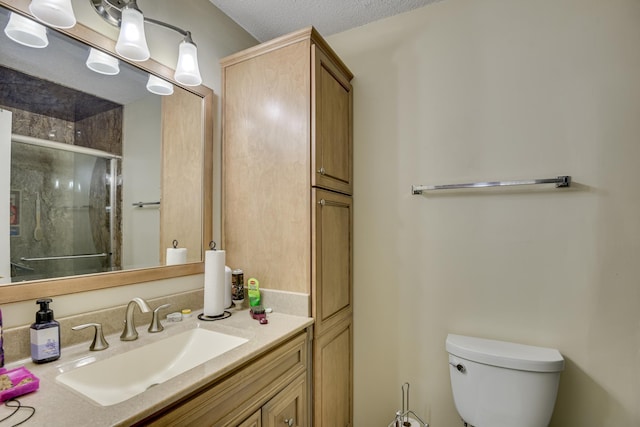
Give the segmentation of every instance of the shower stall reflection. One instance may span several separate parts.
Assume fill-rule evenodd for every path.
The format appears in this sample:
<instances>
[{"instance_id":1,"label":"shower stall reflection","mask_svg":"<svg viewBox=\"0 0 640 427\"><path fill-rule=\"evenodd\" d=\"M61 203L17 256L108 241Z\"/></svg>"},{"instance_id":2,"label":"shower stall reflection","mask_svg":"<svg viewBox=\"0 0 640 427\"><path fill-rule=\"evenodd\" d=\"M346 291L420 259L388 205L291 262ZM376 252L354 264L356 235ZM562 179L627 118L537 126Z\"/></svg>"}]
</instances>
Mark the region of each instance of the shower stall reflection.
<instances>
[{"instance_id":1,"label":"shower stall reflection","mask_svg":"<svg viewBox=\"0 0 640 427\"><path fill-rule=\"evenodd\" d=\"M10 248L12 282L95 273L119 269L120 261L117 220L120 193L117 180L119 156L96 150L72 145L13 135L11 151L11 180L12 198L16 206L16 225L11 228Z\"/></svg>"}]
</instances>

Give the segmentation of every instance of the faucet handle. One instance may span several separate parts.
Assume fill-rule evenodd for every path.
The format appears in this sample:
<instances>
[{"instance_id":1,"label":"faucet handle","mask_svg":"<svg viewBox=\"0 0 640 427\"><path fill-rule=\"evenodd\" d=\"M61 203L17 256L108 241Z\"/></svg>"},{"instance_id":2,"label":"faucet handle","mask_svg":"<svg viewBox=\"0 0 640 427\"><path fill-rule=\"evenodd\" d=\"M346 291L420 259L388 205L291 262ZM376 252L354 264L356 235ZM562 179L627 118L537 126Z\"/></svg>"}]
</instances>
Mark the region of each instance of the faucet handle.
<instances>
[{"instance_id":1,"label":"faucet handle","mask_svg":"<svg viewBox=\"0 0 640 427\"><path fill-rule=\"evenodd\" d=\"M153 310L152 320L149 326L148 331L149 333L153 333L160 332L165 329L164 328L160 322L159 315L159 310L167 308L171 306L171 304L163 304Z\"/></svg>"},{"instance_id":2,"label":"faucet handle","mask_svg":"<svg viewBox=\"0 0 640 427\"><path fill-rule=\"evenodd\" d=\"M78 325L71 328L73 330L79 330L84 329L88 327L95 327L95 332L93 340L90 346L90 351L99 351L107 349L109 346L108 342L104 338L102 326L100 323L88 323L86 324Z\"/></svg>"}]
</instances>

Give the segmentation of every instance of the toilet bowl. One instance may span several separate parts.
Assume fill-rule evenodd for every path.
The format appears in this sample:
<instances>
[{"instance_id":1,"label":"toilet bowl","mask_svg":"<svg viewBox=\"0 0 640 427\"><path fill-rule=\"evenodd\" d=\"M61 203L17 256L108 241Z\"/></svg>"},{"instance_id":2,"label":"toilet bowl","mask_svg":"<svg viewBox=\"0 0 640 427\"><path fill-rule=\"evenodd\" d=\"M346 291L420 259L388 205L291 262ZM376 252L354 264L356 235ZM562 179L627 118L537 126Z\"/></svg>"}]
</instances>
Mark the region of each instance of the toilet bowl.
<instances>
[{"instance_id":1,"label":"toilet bowl","mask_svg":"<svg viewBox=\"0 0 640 427\"><path fill-rule=\"evenodd\" d=\"M556 400L560 374L564 367L564 359L558 350L546 348L459 335L449 334L446 340L446 350L449 354L450 376L455 406L465 424L474 427L547 427L550 421Z\"/></svg>"}]
</instances>

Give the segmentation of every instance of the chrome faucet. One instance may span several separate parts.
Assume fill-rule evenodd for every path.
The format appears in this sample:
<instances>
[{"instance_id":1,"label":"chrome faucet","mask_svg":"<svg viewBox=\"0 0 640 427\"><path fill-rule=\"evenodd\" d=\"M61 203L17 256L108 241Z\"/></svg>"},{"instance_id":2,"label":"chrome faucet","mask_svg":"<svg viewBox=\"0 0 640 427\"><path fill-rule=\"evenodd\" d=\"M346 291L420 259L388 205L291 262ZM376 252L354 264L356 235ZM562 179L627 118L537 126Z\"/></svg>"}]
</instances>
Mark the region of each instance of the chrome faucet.
<instances>
[{"instance_id":1,"label":"chrome faucet","mask_svg":"<svg viewBox=\"0 0 640 427\"><path fill-rule=\"evenodd\" d=\"M167 308L171 306L171 304L164 304L160 306L153 310L152 320L149 326L148 331L150 333L155 333L163 331L164 329L160 321L159 312L161 310Z\"/></svg>"},{"instance_id":2,"label":"chrome faucet","mask_svg":"<svg viewBox=\"0 0 640 427\"><path fill-rule=\"evenodd\" d=\"M99 351L107 349L109 346L108 342L105 340L101 323L88 323L86 324L78 325L71 328L73 331L84 329L90 327L95 327L95 331L93 340L90 346L90 351Z\"/></svg>"},{"instance_id":3,"label":"chrome faucet","mask_svg":"<svg viewBox=\"0 0 640 427\"><path fill-rule=\"evenodd\" d=\"M138 339L138 334L135 326L134 319L134 309L136 305L140 308L141 312L146 313L152 311L146 301L139 297L135 297L129 302L127 306L124 324L124 329L120 337L121 341L132 341Z\"/></svg>"}]
</instances>

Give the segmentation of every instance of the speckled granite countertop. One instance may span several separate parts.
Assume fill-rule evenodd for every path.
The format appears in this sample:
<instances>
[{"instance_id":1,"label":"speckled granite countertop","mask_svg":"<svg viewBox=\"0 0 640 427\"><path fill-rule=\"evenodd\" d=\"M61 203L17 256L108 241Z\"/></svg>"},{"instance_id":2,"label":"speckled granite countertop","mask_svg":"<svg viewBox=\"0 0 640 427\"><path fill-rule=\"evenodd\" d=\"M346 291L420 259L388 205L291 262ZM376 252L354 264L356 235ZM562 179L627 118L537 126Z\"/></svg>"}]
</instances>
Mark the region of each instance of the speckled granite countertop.
<instances>
[{"instance_id":1,"label":"speckled granite countertop","mask_svg":"<svg viewBox=\"0 0 640 427\"><path fill-rule=\"evenodd\" d=\"M132 342L121 342L117 333L105 337L111 346L105 351L89 352L90 341L62 349L62 356L56 361L41 365L35 364L29 359L23 360L7 365L8 369L24 366L40 379L40 386L37 391L18 398L22 404L37 408L34 416L23 425L74 426L101 426L128 425L141 420L185 396L194 390L220 377L300 332L312 324L314 319L278 313L270 313L268 325L261 325L249 316L249 310L236 311L227 319L211 322L199 321L196 316L202 311L194 312L192 318L174 323L162 322L166 330L155 334L148 333L145 327L138 327L139 339ZM123 402L110 406L101 406L56 381L56 377L62 370L73 366L77 360L90 356L101 360L179 333L197 327L246 338L248 342ZM18 423L30 414L31 410L23 409L6 421L10 426ZM2 405L0 409L0 420L14 411Z\"/></svg>"}]
</instances>

